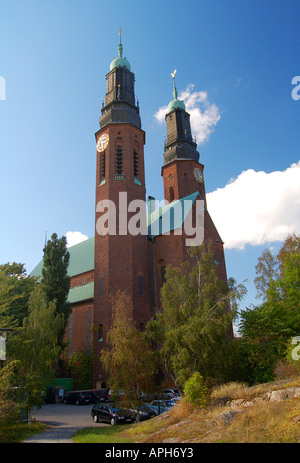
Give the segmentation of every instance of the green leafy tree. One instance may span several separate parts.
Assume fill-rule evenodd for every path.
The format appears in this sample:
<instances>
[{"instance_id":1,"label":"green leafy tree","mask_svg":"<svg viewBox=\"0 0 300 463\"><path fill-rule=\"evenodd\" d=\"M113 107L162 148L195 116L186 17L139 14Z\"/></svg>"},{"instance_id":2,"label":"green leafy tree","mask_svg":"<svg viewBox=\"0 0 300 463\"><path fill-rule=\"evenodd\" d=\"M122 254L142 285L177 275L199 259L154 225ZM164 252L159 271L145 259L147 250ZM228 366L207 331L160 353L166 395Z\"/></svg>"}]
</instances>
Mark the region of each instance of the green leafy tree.
<instances>
[{"instance_id":1,"label":"green leafy tree","mask_svg":"<svg viewBox=\"0 0 300 463\"><path fill-rule=\"evenodd\" d=\"M16 420L20 418L20 414L22 405L22 401L17 401L17 394L16 392L18 384L16 381L15 369L18 367L18 362L14 361L9 363L4 367L0 369L0 429L2 425L6 427L16 422Z\"/></svg>"},{"instance_id":2,"label":"green leafy tree","mask_svg":"<svg viewBox=\"0 0 300 463\"><path fill-rule=\"evenodd\" d=\"M25 268L23 264L13 262L12 264L8 263L0 265L0 327L5 328L11 328L17 326L21 326L23 320L28 314L28 302L31 291L33 290L36 284L36 278L28 276Z\"/></svg>"},{"instance_id":3,"label":"green leafy tree","mask_svg":"<svg viewBox=\"0 0 300 463\"><path fill-rule=\"evenodd\" d=\"M111 298L112 308L112 324L107 336L107 341L109 348L103 350L101 354L101 360L105 368L109 375L109 384L112 388L117 399L119 389L124 389L126 401L138 407L141 393L149 390L152 385L154 369L153 360L153 352L143 337L142 333L138 330L133 319L133 309L130 303L130 300L126 293L118 291L116 295Z\"/></svg>"},{"instance_id":4,"label":"green leafy tree","mask_svg":"<svg viewBox=\"0 0 300 463\"><path fill-rule=\"evenodd\" d=\"M295 235L291 235L285 241L277 256L273 257L273 262L277 262L278 271L272 273L272 277L266 283L264 287L265 301L259 306L254 309L248 309L241 312L241 328L242 337L238 346L244 365L244 379L251 384L273 380L276 362L285 358L290 339L300 334L300 239ZM264 265L266 255L269 263L269 253L264 252L259 262Z\"/></svg>"},{"instance_id":5,"label":"green leafy tree","mask_svg":"<svg viewBox=\"0 0 300 463\"><path fill-rule=\"evenodd\" d=\"M269 249L266 249L258 259L258 262L255 268L257 276L254 281L256 287L257 293L257 297L261 298L265 301L267 298L267 292L270 286L278 277L279 267L279 263L277 257L274 256Z\"/></svg>"},{"instance_id":6,"label":"green leafy tree","mask_svg":"<svg viewBox=\"0 0 300 463\"><path fill-rule=\"evenodd\" d=\"M29 314L23 321L23 326L15 330L8 345L9 354L14 360L19 362L18 377L18 383L19 387L26 391L26 407L29 414L33 408L41 406L41 392L46 390L46 386L50 379L54 378L54 363L58 356L61 350L58 344L58 335L63 325L63 318L62 314L57 314L56 309L55 302L47 302L41 285L39 285L31 294L29 301Z\"/></svg>"},{"instance_id":7,"label":"green leafy tree","mask_svg":"<svg viewBox=\"0 0 300 463\"><path fill-rule=\"evenodd\" d=\"M244 285L234 286L231 280L232 289L217 277L215 261L211 242L191 250L191 260L182 264L180 268L167 267L166 280L161 291L163 311L157 317L157 323L161 328L155 331L159 333L160 349L167 370L177 385L182 388L185 383L195 372L199 372L202 376L220 379L224 378L229 361L228 356L230 341L232 337L232 322L236 314L236 307L237 301L245 291Z\"/></svg>"},{"instance_id":8,"label":"green leafy tree","mask_svg":"<svg viewBox=\"0 0 300 463\"><path fill-rule=\"evenodd\" d=\"M65 330L71 310L71 305L68 301L68 295L70 287L70 278L68 274L68 268L70 256L69 252L67 250L67 244L66 239L63 235L60 239L55 232L48 241L44 249L43 266L41 273L42 277L41 281L47 303L55 302L57 313L63 316L64 323L59 333L59 342L61 346L63 343L63 338Z\"/></svg>"},{"instance_id":9,"label":"green leafy tree","mask_svg":"<svg viewBox=\"0 0 300 463\"><path fill-rule=\"evenodd\" d=\"M73 352L69 360L68 369L70 373L71 377L75 378L78 389L88 389L92 388L92 384L93 362L94 356L92 352L89 354L83 352L81 353L77 352Z\"/></svg>"}]
</instances>

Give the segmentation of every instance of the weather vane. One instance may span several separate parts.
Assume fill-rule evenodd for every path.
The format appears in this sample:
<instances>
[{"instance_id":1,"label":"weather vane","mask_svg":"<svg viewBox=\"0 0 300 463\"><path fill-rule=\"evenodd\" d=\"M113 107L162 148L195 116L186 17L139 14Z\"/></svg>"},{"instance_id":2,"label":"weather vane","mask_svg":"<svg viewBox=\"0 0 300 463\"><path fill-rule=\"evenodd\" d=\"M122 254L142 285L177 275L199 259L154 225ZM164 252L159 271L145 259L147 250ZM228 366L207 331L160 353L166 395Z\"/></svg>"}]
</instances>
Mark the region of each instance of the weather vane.
<instances>
[{"instance_id":1,"label":"weather vane","mask_svg":"<svg viewBox=\"0 0 300 463\"><path fill-rule=\"evenodd\" d=\"M176 100L177 98L177 91L175 83L175 75L177 71L176 68L171 75L173 79L173 95Z\"/></svg>"},{"instance_id":2,"label":"weather vane","mask_svg":"<svg viewBox=\"0 0 300 463\"><path fill-rule=\"evenodd\" d=\"M121 44L121 38L122 30L120 26L119 29L120 42Z\"/></svg>"}]
</instances>

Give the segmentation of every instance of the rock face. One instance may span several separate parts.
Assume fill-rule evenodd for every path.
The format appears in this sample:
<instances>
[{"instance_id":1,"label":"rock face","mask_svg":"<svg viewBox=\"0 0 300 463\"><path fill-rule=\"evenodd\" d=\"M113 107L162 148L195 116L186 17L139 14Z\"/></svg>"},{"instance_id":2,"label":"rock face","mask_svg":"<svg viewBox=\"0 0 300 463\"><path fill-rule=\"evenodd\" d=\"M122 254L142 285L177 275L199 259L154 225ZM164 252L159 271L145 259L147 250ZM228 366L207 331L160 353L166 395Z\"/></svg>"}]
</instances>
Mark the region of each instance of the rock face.
<instances>
[{"instance_id":1,"label":"rock face","mask_svg":"<svg viewBox=\"0 0 300 463\"><path fill-rule=\"evenodd\" d=\"M299 398L300 396L300 387L291 387L286 389L271 391L260 397L256 397L250 400L241 399L237 399L230 401L223 401L225 405L229 405L233 410L223 412L217 417L215 421L218 426L226 425L232 422L236 415L240 414L244 412L246 408L258 403L267 402L280 402L288 399ZM300 421L300 415L295 417L296 421ZM223 403L220 400L218 404ZM239 409L235 408L239 407Z\"/></svg>"},{"instance_id":2,"label":"rock face","mask_svg":"<svg viewBox=\"0 0 300 463\"><path fill-rule=\"evenodd\" d=\"M218 416L216 420L217 424L221 425L221 424L225 425L230 423L235 417L237 415L241 413L243 413L244 410L236 410L234 411L226 411L222 413Z\"/></svg>"},{"instance_id":3,"label":"rock face","mask_svg":"<svg viewBox=\"0 0 300 463\"><path fill-rule=\"evenodd\" d=\"M288 399L299 398L300 396L300 387L289 387L289 388L278 390L270 391L262 396L254 398L250 400L241 399L237 399L230 401L227 403L230 407L234 409L238 407L248 407L257 403L262 402L280 402Z\"/></svg>"},{"instance_id":4,"label":"rock face","mask_svg":"<svg viewBox=\"0 0 300 463\"><path fill-rule=\"evenodd\" d=\"M245 413L248 408L256 404L262 404L270 402L280 402L286 400L300 398L300 387L288 387L288 388L277 390L272 390L260 396L249 399L244 398L239 398L234 400L230 400L230 397L225 396L215 400L213 403L214 406L230 406L231 409L220 413L216 418L205 420L208 425L208 429L205 434L206 435L216 430L220 430L225 426L229 425L238 415ZM181 426L187 427L195 420L188 419L164 428L163 429L152 434L151 437L159 436L162 431L170 431ZM178 443L199 442L199 436L192 439L185 440L181 440L180 437L170 437L165 438L162 442L165 443ZM292 418L295 423L300 423L300 414ZM161 414L159 419L167 418L170 415L166 413L162 415ZM143 442L143 439L138 442Z\"/></svg>"}]
</instances>

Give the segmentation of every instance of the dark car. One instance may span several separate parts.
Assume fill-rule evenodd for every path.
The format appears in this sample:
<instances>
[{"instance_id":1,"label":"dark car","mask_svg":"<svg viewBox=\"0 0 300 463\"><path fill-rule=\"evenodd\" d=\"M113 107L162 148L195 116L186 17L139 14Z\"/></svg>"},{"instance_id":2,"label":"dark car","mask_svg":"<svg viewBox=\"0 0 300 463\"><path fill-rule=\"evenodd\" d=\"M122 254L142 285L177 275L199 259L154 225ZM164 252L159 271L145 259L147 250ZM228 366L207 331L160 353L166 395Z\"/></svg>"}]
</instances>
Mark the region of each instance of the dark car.
<instances>
[{"instance_id":1,"label":"dark car","mask_svg":"<svg viewBox=\"0 0 300 463\"><path fill-rule=\"evenodd\" d=\"M98 398L98 402L111 402L111 401L108 396L108 393L109 389L100 389L102 390L98 390L94 393L96 394Z\"/></svg>"},{"instance_id":2,"label":"dark car","mask_svg":"<svg viewBox=\"0 0 300 463\"><path fill-rule=\"evenodd\" d=\"M100 401L98 396L95 392L91 391L90 391L86 393L85 394L88 399L89 399L89 403L93 403L95 404L99 401Z\"/></svg>"},{"instance_id":3,"label":"dark car","mask_svg":"<svg viewBox=\"0 0 300 463\"><path fill-rule=\"evenodd\" d=\"M104 422L109 423L112 425L120 424L133 423L135 420L134 414L131 412L109 403L99 403L94 405L91 411L91 414L95 423L100 422Z\"/></svg>"},{"instance_id":4,"label":"dark car","mask_svg":"<svg viewBox=\"0 0 300 463\"><path fill-rule=\"evenodd\" d=\"M63 401L64 404L74 404L79 405L84 404L88 404L91 402L90 401L87 395L80 392L70 392L65 395Z\"/></svg>"},{"instance_id":5,"label":"dark car","mask_svg":"<svg viewBox=\"0 0 300 463\"><path fill-rule=\"evenodd\" d=\"M135 419L138 421L142 421L155 417L157 414L155 410L151 409L148 405L144 404L142 404L137 411L137 408L131 408L130 410L134 415ZM137 419L137 415L139 415L138 420Z\"/></svg>"}]
</instances>

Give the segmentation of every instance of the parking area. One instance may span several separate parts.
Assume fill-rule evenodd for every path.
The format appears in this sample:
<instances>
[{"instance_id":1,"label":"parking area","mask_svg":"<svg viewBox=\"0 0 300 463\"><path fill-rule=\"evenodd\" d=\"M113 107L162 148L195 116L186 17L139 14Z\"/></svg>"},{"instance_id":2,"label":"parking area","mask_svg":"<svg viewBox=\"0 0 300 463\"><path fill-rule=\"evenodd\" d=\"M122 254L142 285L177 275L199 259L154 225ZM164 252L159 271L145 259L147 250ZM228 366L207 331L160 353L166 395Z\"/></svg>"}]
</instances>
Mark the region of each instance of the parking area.
<instances>
[{"instance_id":1,"label":"parking area","mask_svg":"<svg viewBox=\"0 0 300 463\"><path fill-rule=\"evenodd\" d=\"M44 404L41 409L37 411L35 416L37 421L43 422L47 424L47 428L43 433L33 436L25 441L25 443L73 443L72 436L80 429L88 427L93 427L110 426L102 423L94 423L91 414L92 404L80 406L63 404L59 403L59 404Z\"/></svg>"}]
</instances>

